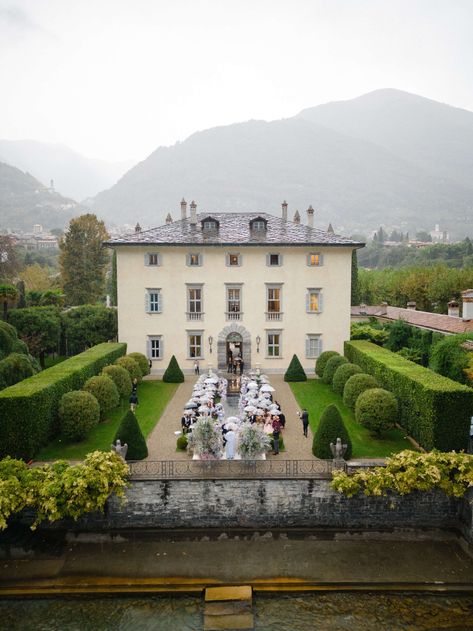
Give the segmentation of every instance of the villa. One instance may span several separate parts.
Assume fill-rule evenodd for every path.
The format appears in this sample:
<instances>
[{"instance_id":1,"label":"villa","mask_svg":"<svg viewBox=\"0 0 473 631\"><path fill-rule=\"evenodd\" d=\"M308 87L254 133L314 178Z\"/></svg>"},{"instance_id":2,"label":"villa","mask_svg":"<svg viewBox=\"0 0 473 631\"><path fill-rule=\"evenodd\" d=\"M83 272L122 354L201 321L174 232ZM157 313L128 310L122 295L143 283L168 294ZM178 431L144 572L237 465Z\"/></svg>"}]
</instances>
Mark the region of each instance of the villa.
<instances>
[{"instance_id":1,"label":"villa","mask_svg":"<svg viewBox=\"0 0 473 631\"><path fill-rule=\"evenodd\" d=\"M129 352L138 351L146 354L153 363L153 373L162 373L174 353L184 372L191 372L197 359L203 367L225 368L230 354L241 357L245 370L251 367L274 373L285 371L295 352L306 369L313 372L315 360L324 348L342 352L344 341L350 338L351 252L364 244L313 227L314 211L311 206L307 211L307 225L302 225L297 211L293 221L287 219L287 202L283 203L280 218L266 213L197 213L197 205L192 201L188 216L186 201L181 201L181 219L174 222L169 214L164 225L143 232L138 224L134 233L111 239L105 243L117 253L117 279L119 340L127 343Z\"/></svg>"}]
</instances>

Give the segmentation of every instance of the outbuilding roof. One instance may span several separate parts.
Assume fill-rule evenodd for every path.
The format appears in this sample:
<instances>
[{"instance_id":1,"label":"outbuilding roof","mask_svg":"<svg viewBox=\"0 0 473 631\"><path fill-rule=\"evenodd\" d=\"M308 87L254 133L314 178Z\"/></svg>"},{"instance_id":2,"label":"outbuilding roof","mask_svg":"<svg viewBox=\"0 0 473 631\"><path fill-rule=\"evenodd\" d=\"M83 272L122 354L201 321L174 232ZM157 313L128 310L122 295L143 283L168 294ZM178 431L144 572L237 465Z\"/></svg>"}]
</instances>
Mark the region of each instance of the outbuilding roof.
<instances>
[{"instance_id":1,"label":"outbuilding roof","mask_svg":"<svg viewBox=\"0 0 473 631\"><path fill-rule=\"evenodd\" d=\"M358 248L363 247L364 243L359 242L315 228L282 219L266 213L207 213L197 214L197 224L191 224L190 218L183 219L151 229L121 236L106 241L105 245L111 246L132 245L157 245L161 246L184 245L227 245L250 246L254 245L339 246ZM252 230L249 222L260 217L267 222L265 230ZM215 219L218 223L218 230L206 231L201 222L211 218Z\"/></svg>"}]
</instances>

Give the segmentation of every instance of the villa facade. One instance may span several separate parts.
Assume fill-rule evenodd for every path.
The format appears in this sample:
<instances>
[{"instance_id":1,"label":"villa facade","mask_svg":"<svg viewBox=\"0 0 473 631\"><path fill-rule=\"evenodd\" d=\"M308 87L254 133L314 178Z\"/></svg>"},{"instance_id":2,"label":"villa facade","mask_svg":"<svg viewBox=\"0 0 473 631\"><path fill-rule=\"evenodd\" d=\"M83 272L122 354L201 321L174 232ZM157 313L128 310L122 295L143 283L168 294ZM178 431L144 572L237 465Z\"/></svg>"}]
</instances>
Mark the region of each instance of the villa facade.
<instances>
[{"instance_id":1,"label":"villa facade","mask_svg":"<svg viewBox=\"0 0 473 631\"><path fill-rule=\"evenodd\" d=\"M287 204L283 204L281 218L265 213L197 213L194 201L190 206L190 217L184 199L181 204L181 220L172 222L169 215L165 225L144 232L139 229L133 234L110 240L105 244L115 249L117 256L117 279L119 340L127 343L129 351L143 352L153 361L153 373L162 373L174 353L184 372L192 372L197 358L201 367L225 368L230 351L243 359L245 369L259 367L266 372L284 372L295 352L306 369L313 373L315 360L323 350L343 350L343 342L350 337L351 262L353 249L363 245L342 237L313 228L313 208L308 209L308 225L302 225L297 212L294 222L287 219Z\"/></svg>"}]
</instances>

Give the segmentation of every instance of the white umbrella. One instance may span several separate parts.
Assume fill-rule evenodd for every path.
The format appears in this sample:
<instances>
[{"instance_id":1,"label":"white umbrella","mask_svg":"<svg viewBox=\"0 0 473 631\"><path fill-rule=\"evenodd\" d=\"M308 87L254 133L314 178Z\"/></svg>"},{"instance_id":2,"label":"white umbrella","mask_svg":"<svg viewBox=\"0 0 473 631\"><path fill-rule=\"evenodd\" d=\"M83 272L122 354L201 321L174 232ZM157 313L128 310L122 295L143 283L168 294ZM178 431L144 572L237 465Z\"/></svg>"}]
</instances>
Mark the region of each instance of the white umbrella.
<instances>
[{"instance_id":1,"label":"white umbrella","mask_svg":"<svg viewBox=\"0 0 473 631\"><path fill-rule=\"evenodd\" d=\"M197 406L199 405L195 402L191 400L192 401L187 402L185 406L185 409L190 409L199 407Z\"/></svg>"},{"instance_id":2,"label":"white umbrella","mask_svg":"<svg viewBox=\"0 0 473 631\"><path fill-rule=\"evenodd\" d=\"M244 409L245 412L248 412L255 413L257 409L254 405L247 405Z\"/></svg>"},{"instance_id":3,"label":"white umbrella","mask_svg":"<svg viewBox=\"0 0 473 631\"><path fill-rule=\"evenodd\" d=\"M209 413L210 410L209 410L208 406L200 406L198 409L198 411L202 413L205 412Z\"/></svg>"},{"instance_id":4,"label":"white umbrella","mask_svg":"<svg viewBox=\"0 0 473 631\"><path fill-rule=\"evenodd\" d=\"M274 392L275 390L272 386L268 384L264 384L260 389L260 392Z\"/></svg>"},{"instance_id":5,"label":"white umbrella","mask_svg":"<svg viewBox=\"0 0 473 631\"><path fill-rule=\"evenodd\" d=\"M226 420L227 424L229 422L234 422L239 423L240 421L239 417L235 416L228 416Z\"/></svg>"},{"instance_id":6,"label":"white umbrella","mask_svg":"<svg viewBox=\"0 0 473 631\"><path fill-rule=\"evenodd\" d=\"M250 381L247 385L249 389L258 388L258 386L257 382L253 381Z\"/></svg>"}]
</instances>

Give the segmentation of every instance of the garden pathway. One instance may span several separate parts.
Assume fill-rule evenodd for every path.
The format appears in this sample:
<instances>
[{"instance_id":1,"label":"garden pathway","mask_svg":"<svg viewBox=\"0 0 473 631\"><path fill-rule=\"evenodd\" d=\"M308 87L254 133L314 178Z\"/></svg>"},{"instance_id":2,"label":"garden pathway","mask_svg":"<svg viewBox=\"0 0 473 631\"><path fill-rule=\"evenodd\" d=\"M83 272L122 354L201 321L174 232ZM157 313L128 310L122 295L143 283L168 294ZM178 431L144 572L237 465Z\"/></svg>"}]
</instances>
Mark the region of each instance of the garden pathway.
<instances>
[{"instance_id":1,"label":"garden pathway","mask_svg":"<svg viewBox=\"0 0 473 631\"><path fill-rule=\"evenodd\" d=\"M176 451L176 436L174 432L180 429L180 421L184 406L190 397L196 380L194 375L187 375L184 383L180 384L173 397L164 411L159 421L147 440L149 454L147 460L189 460L188 453ZM308 438L303 437L302 424L297 415L299 408L294 396L290 387L284 380L283 375L269 375L270 383L276 390L273 394L273 398L278 401L286 417L286 426L283 434L285 447L285 451L278 456L269 453L268 458L276 458L288 460L301 460L313 458L311 450L312 444L312 437L310 429Z\"/></svg>"}]
</instances>

